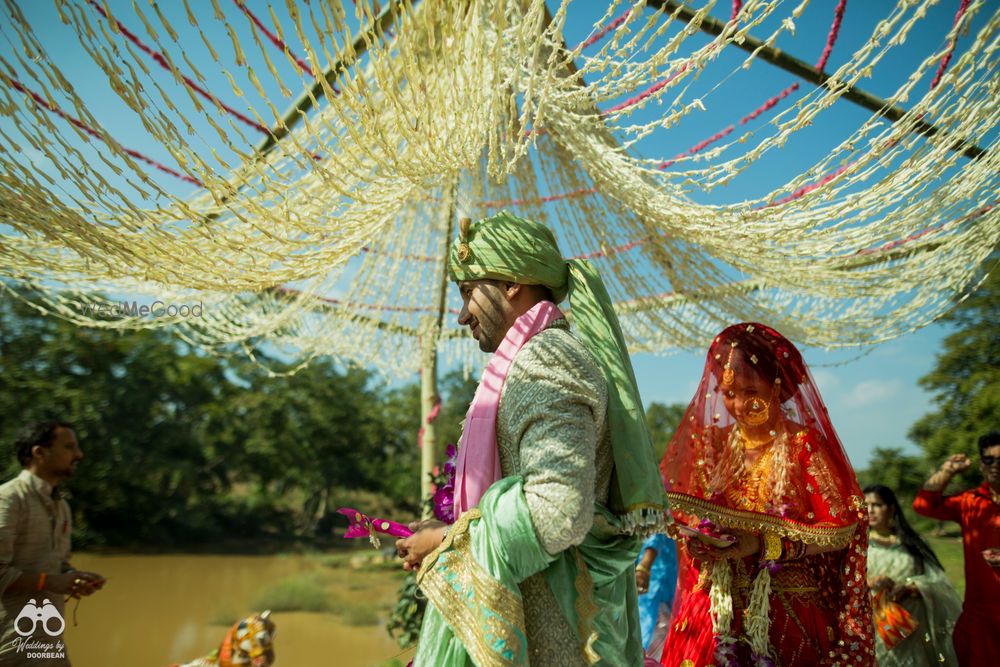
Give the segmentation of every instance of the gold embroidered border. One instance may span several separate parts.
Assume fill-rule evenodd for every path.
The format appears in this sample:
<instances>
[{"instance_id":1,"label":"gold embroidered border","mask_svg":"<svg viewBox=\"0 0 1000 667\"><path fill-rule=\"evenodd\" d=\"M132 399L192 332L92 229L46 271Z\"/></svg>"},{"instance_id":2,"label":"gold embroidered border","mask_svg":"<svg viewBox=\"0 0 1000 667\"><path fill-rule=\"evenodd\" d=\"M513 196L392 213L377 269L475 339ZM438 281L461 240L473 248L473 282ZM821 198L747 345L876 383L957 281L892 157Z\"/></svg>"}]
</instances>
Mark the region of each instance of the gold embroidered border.
<instances>
[{"instance_id":1,"label":"gold embroidered border","mask_svg":"<svg viewBox=\"0 0 1000 667\"><path fill-rule=\"evenodd\" d=\"M601 659L594 646L598 638L597 632L592 631L592 623L599 610L593 598L594 584L580 550L573 548L577 572L574 583L577 594L575 609L578 620L577 632L582 642L583 653L589 665L597 664Z\"/></svg>"},{"instance_id":2,"label":"gold embroidered border","mask_svg":"<svg viewBox=\"0 0 1000 667\"><path fill-rule=\"evenodd\" d=\"M477 508L473 508L461 514L451 527L440 545L424 558L417 573L416 580L417 586L421 587L424 576L433 569L440 555L449 549L461 537L467 534L470 521L481 518L481 511Z\"/></svg>"},{"instance_id":3,"label":"gold embroidered border","mask_svg":"<svg viewBox=\"0 0 1000 667\"><path fill-rule=\"evenodd\" d=\"M785 537L796 539L809 544L842 548L848 546L857 528L857 523L836 527L807 525L792 520L765 514L721 507L706 500L684 494L668 492L667 495L673 509L705 518L709 518L729 527L760 533L767 531L774 531Z\"/></svg>"},{"instance_id":4,"label":"gold embroidered border","mask_svg":"<svg viewBox=\"0 0 1000 667\"><path fill-rule=\"evenodd\" d=\"M477 508L463 514L450 530L446 538L436 550L427 556L418 573L418 586L447 622L477 667L512 667L517 664L516 659L527 655L525 626L522 602L519 594L509 589L492 577L473 557L468 529L470 522L480 516ZM496 651L495 642L487 642L487 637L493 637L504 644L512 659Z\"/></svg>"}]
</instances>

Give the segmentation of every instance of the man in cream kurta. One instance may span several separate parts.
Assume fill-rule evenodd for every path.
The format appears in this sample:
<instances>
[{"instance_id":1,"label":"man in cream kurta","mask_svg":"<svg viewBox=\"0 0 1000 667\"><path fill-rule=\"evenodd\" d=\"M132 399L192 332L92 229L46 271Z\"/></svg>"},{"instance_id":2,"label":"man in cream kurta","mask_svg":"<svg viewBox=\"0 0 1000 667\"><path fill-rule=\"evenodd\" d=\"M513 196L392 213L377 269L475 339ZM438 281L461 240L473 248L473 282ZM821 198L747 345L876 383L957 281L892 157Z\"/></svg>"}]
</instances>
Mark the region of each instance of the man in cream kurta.
<instances>
[{"instance_id":1,"label":"man in cream kurta","mask_svg":"<svg viewBox=\"0 0 1000 667\"><path fill-rule=\"evenodd\" d=\"M551 233L542 225L503 213L474 225L464 225L449 266L464 300L458 323L468 327L484 352L494 353L465 422L468 433L483 390L502 386L495 414L495 442L463 433L456 478L456 523L449 528L429 527L396 544L409 569L419 567L418 582L429 601L415 661L417 667L448 665L642 665L642 653L633 562L640 545L639 535L663 529L665 500L635 384L618 323L599 276L586 262L563 262ZM485 492L466 498L462 491L462 448L495 447L499 468ZM554 304L569 293L573 309L573 332Z\"/></svg>"},{"instance_id":2,"label":"man in cream kurta","mask_svg":"<svg viewBox=\"0 0 1000 667\"><path fill-rule=\"evenodd\" d=\"M72 428L64 422L48 421L29 424L19 432L15 446L19 460L24 468L18 476L0 486L0 590L3 594L0 609L0 666L64 666L70 664L63 639L65 622L64 597L89 595L103 586L104 579L97 574L73 570L70 564L72 520L68 504L58 491L59 482L71 477L82 454Z\"/></svg>"}]
</instances>

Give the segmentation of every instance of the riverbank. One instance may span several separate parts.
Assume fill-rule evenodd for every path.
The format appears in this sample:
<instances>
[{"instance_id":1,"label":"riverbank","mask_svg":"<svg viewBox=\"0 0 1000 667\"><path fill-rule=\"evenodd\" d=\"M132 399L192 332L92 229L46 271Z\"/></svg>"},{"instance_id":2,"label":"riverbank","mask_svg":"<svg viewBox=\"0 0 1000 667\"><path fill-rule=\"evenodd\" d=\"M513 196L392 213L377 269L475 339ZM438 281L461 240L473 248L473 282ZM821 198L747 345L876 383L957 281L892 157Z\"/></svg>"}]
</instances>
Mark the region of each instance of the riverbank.
<instances>
[{"instance_id":1,"label":"riverbank","mask_svg":"<svg viewBox=\"0 0 1000 667\"><path fill-rule=\"evenodd\" d=\"M281 608L271 611L276 624L276 665L300 667L373 667L397 659L405 665L413 651L402 651L384 629L403 573L397 568L371 563L372 550L355 550L334 554L291 554L258 556L216 555L152 555L76 554L73 562L78 568L99 572L109 579L103 592L81 601L74 614L75 601L66 606L66 643L75 667L106 667L112 664L133 667L164 667L206 655L220 643L229 626L240 617L264 610L254 606L270 602ZM289 597L298 597L306 590L314 611L294 610Z\"/></svg>"},{"instance_id":2,"label":"riverbank","mask_svg":"<svg viewBox=\"0 0 1000 667\"><path fill-rule=\"evenodd\" d=\"M66 608L66 642L75 667L162 667L199 658L218 646L229 626L238 618L271 606L276 626L276 667L374 667L406 664L414 652L401 650L385 629L403 574L394 558L380 562L377 552L366 548L341 549L331 553L316 552L267 555L197 554L77 554L73 561L78 568L99 572L108 578L106 589L82 601L76 611L76 627L73 622L75 602ZM930 542L960 594L964 591L961 539L932 537Z\"/></svg>"}]
</instances>

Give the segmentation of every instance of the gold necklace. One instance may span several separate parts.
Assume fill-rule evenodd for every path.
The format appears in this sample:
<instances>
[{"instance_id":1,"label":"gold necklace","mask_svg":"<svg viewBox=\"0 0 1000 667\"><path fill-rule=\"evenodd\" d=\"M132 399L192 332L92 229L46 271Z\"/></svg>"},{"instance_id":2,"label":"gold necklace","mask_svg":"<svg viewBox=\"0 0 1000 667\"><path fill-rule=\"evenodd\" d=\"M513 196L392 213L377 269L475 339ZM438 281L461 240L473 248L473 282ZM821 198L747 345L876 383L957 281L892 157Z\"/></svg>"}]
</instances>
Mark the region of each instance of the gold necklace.
<instances>
[{"instance_id":1,"label":"gold necklace","mask_svg":"<svg viewBox=\"0 0 1000 667\"><path fill-rule=\"evenodd\" d=\"M738 482L730 485L727 491L727 496L730 502L736 507L753 511L763 511L769 496L767 484L771 478L775 448L768 448L759 455L754 463L748 468L744 467L742 471Z\"/></svg>"},{"instance_id":2,"label":"gold necklace","mask_svg":"<svg viewBox=\"0 0 1000 667\"><path fill-rule=\"evenodd\" d=\"M891 534L885 538L877 533L873 532L870 535L869 539L875 542L884 546L890 546L894 545L898 542L898 538L895 534Z\"/></svg>"},{"instance_id":3,"label":"gold necklace","mask_svg":"<svg viewBox=\"0 0 1000 667\"><path fill-rule=\"evenodd\" d=\"M764 439L758 440L753 440L746 435L744 431L740 427L740 436L744 449L748 451L755 450L765 446L773 442L776 436L776 433Z\"/></svg>"}]
</instances>

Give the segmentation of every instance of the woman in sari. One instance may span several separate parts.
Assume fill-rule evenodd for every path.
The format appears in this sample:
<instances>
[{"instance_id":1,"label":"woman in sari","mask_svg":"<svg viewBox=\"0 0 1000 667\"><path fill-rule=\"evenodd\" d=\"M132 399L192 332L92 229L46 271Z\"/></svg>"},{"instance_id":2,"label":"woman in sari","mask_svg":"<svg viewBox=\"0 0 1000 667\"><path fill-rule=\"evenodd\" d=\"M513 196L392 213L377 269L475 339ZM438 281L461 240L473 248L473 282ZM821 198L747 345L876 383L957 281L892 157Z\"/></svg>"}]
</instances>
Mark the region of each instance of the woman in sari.
<instances>
[{"instance_id":1,"label":"woman in sari","mask_svg":"<svg viewBox=\"0 0 1000 667\"><path fill-rule=\"evenodd\" d=\"M874 664L873 629L869 589L866 582L867 516L862 494L818 391L797 349L779 333L761 324L745 323L726 328L711 344L701 382L664 457L660 468L681 536L678 597L661 662L668 667L846 665L865 667Z\"/></svg>"},{"instance_id":2,"label":"woman in sari","mask_svg":"<svg viewBox=\"0 0 1000 667\"><path fill-rule=\"evenodd\" d=\"M663 533L656 533L645 540L636 561L636 577L640 623L644 655L658 657L662 652L663 644L668 628L670 610L672 605L677 581L677 551L675 542Z\"/></svg>"},{"instance_id":3,"label":"woman in sari","mask_svg":"<svg viewBox=\"0 0 1000 667\"><path fill-rule=\"evenodd\" d=\"M864 489L869 515L868 581L875 597L874 610L879 638L875 644L878 666L914 667L958 664L952 641L952 632L963 604L948 580L938 559L931 548L910 526L893 491L882 485L870 485ZM903 606L898 612L893 603Z\"/></svg>"}]
</instances>

